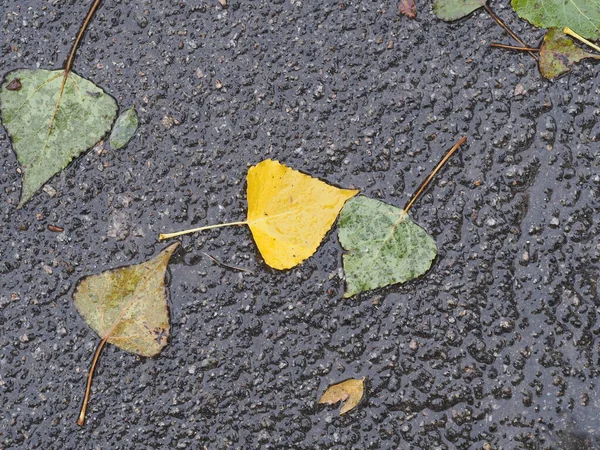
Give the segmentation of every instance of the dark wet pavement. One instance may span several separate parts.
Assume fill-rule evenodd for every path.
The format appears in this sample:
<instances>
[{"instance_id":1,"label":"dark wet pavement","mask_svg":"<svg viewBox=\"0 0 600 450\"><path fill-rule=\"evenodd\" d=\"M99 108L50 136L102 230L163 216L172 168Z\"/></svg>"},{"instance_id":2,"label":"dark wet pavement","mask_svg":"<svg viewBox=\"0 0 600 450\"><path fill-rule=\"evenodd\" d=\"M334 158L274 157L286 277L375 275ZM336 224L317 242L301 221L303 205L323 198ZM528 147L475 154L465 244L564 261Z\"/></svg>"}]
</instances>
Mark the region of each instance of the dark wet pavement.
<instances>
[{"instance_id":1,"label":"dark wet pavement","mask_svg":"<svg viewBox=\"0 0 600 450\"><path fill-rule=\"evenodd\" d=\"M554 84L542 79L531 56L489 48L489 42L512 42L483 11L450 26L433 17L430 4L419 3L416 22L398 15L396 2L231 1L226 11L215 1L104 1L80 49L74 70L116 97L122 110L136 104L142 122L137 135L124 150L97 147L73 163L21 210L16 209L20 187L17 161L4 130L0 130L0 217L2 228L0 278L0 449L156 449L161 448L264 449L581 449L600 448L598 381L600 366L600 240L600 79L598 63L584 62ZM170 344L157 359L143 359L108 346L100 362L85 428L75 425L97 337L76 312L70 295L79 277L150 258L166 245L156 240L157 233L245 218L245 175L249 166L269 157L334 184L401 206L448 148L464 134L470 139L410 213L433 236L440 250L431 271L416 281L343 300L342 254L334 229L314 256L292 271L278 272L264 265L246 228L223 229L187 237L170 267L172 335ZM2 25L1 69L61 67L88 3L24 0L0 6ZM328 384L365 375L368 381L366 400L355 410L340 418L336 408L316 404ZM540 43L542 33L523 22L503 3L489 5L532 47ZM218 266L202 253L253 271L249 274ZM65 228L61 234L48 230L48 224Z\"/></svg>"}]
</instances>

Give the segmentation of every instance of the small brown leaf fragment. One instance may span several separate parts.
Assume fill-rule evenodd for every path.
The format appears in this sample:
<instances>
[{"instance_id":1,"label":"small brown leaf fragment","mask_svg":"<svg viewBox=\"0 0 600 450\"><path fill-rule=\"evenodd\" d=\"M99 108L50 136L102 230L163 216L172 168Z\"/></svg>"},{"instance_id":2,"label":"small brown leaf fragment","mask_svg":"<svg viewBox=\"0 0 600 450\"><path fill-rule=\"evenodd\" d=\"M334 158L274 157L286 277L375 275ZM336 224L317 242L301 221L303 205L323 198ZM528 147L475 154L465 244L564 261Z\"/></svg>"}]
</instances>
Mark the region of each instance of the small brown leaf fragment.
<instances>
[{"instance_id":1,"label":"small brown leaf fragment","mask_svg":"<svg viewBox=\"0 0 600 450\"><path fill-rule=\"evenodd\" d=\"M416 17L416 9L415 0L400 0L398 4L399 12L407 17L411 19L415 19Z\"/></svg>"},{"instance_id":2,"label":"small brown leaf fragment","mask_svg":"<svg viewBox=\"0 0 600 450\"><path fill-rule=\"evenodd\" d=\"M57 226L49 224L47 227L49 231L60 233L64 231L64 228Z\"/></svg>"},{"instance_id":3,"label":"small brown leaf fragment","mask_svg":"<svg viewBox=\"0 0 600 450\"><path fill-rule=\"evenodd\" d=\"M18 91L21 89L22 85L19 78L15 78L7 85L6 89L12 91Z\"/></svg>"},{"instance_id":4,"label":"small brown leaf fragment","mask_svg":"<svg viewBox=\"0 0 600 450\"><path fill-rule=\"evenodd\" d=\"M360 402L364 394L364 386L365 376L361 379L349 379L339 383L331 385L328 388L321 397L318 402L320 404L334 404L344 400L345 402L339 413L341 416L355 408Z\"/></svg>"}]
</instances>

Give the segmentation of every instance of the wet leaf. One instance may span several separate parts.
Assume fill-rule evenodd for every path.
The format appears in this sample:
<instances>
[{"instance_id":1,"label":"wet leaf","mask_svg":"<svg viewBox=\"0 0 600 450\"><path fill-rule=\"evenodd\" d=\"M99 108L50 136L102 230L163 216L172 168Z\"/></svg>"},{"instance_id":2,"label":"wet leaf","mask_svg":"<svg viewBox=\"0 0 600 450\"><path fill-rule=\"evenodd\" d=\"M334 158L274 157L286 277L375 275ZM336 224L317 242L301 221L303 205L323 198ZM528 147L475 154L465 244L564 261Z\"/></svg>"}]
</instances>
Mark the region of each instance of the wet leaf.
<instances>
[{"instance_id":1,"label":"wet leaf","mask_svg":"<svg viewBox=\"0 0 600 450\"><path fill-rule=\"evenodd\" d=\"M486 4L486 0L434 0L433 10L436 16L442 20L447 21L453 21L464 17Z\"/></svg>"},{"instance_id":2,"label":"wet leaf","mask_svg":"<svg viewBox=\"0 0 600 450\"><path fill-rule=\"evenodd\" d=\"M545 78L552 79L556 78L561 75L570 71L573 64L587 58L591 58L600 59L600 55L589 53L574 44L572 40L565 35L561 30L555 29L550 29L546 34L542 45L540 49L540 62L539 60L540 71Z\"/></svg>"},{"instance_id":3,"label":"wet leaf","mask_svg":"<svg viewBox=\"0 0 600 450\"><path fill-rule=\"evenodd\" d=\"M138 127L138 116L134 106L121 114L117 119L110 136L109 143L111 147L116 150L125 147L135 133Z\"/></svg>"},{"instance_id":4,"label":"wet leaf","mask_svg":"<svg viewBox=\"0 0 600 450\"><path fill-rule=\"evenodd\" d=\"M560 28L569 27L584 37L592 39L600 38L600 2L593 0L512 0L511 5L520 17L541 28Z\"/></svg>"},{"instance_id":5,"label":"wet leaf","mask_svg":"<svg viewBox=\"0 0 600 450\"><path fill-rule=\"evenodd\" d=\"M349 297L365 291L411 280L425 273L430 267L437 253L436 243L423 228L414 223L404 210L371 198L360 196L348 201L341 212L338 229L338 236L342 247L348 252L343 255L343 265L346 281L345 297Z\"/></svg>"},{"instance_id":6,"label":"wet leaf","mask_svg":"<svg viewBox=\"0 0 600 450\"><path fill-rule=\"evenodd\" d=\"M23 185L19 207L26 203L41 186L83 152L90 148L108 132L116 115L117 107L115 100L88 80L70 72L62 89L64 71L33 70L23 69L8 73L0 90L0 118L10 137L23 173Z\"/></svg>"},{"instance_id":7,"label":"wet leaf","mask_svg":"<svg viewBox=\"0 0 600 450\"><path fill-rule=\"evenodd\" d=\"M82 278L78 283L73 296L74 302L78 312L101 339L90 370L84 403L78 423L83 424L93 373L100 353L105 343L110 343L128 352L147 357L156 356L167 344L170 328L165 280L166 269L170 258L179 245L178 241L166 247L158 256L143 263L109 270L97 275L93 275Z\"/></svg>"},{"instance_id":8,"label":"wet leaf","mask_svg":"<svg viewBox=\"0 0 600 450\"><path fill-rule=\"evenodd\" d=\"M329 386L328 388L321 397L318 402L320 404L334 404L344 400L345 402L339 413L341 416L355 408L360 402L364 394L364 384L365 378L361 379L349 379L339 383Z\"/></svg>"},{"instance_id":9,"label":"wet leaf","mask_svg":"<svg viewBox=\"0 0 600 450\"><path fill-rule=\"evenodd\" d=\"M273 268L281 270L296 266L313 254L335 221L341 208L347 200L357 194L359 190L346 190L331 186L322 181L294 170L274 160L266 160L249 169L247 179L248 216L246 221L215 225L188 230L176 233L161 234L158 239L164 239L207 229L230 225L248 225L260 252L266 263Z\"/></svg>"},{"instance_id":10,"label":"wet leaf","mask_svg":"<svg viewBox=\"0 0 600 450\"><path fill-rule=\"evenodd\" d=\"M416 9L415 0L400 0L398 4L398 6L400 13L412 19L416 18Z\"/></svg>"},{"instance_id":11,"label":"wet leaf","mask_svg":"<svg viewBox=\"0 0 600 450\"><path fill-rule=\"evenodd\" d=\"M325 235L332 226L345 202L358 193L358 190L344 190L329 185L320 180L301 173L272 160L266 160L249 169L247 180L248 216L247 221L260 252L267 264L278 269L285 269L293 267L311 256L317 249Z\"/></svg>"}]
</instances>

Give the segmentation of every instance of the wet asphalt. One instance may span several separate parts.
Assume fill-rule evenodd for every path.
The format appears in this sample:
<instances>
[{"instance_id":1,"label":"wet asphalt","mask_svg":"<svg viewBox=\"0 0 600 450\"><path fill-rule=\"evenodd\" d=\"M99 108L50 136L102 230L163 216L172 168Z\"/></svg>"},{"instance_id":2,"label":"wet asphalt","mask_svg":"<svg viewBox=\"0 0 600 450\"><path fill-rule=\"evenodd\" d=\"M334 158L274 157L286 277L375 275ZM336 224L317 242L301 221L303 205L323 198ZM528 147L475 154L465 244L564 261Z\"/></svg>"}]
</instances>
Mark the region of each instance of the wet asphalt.
<instances>
[{"instance_id":1,"label":"wet asphalt","mask_svg":"<svg viewBox=\"0 0 600 450\"><path fill-rule=\"evenodd\" d=\"M483 11L451 25L435 19L429 3L417 2L417 20L398 15L396 1L230 1L226 10L216 1L103 1L77 56L75 71L115 96L122 110L136 104L142 125L128 147L114 152L107 144L96 146L58 175L22 209L16 210L21 185L17 161L4 130L0 127L0 405L0 449L590 449L599 448L600 307L600 79L598 63L584 62L557 82L544 81L530 55L489 48L489 42L513 43ZM269 157L332 183L401 207L443 154L463 134L470 139L410 213L435 239L440 250L431 270L418 280L343 300L342 251L333 229L314 256L293 270L280 272L265 266L246 227L229 228L186 237L170 268L171 340L156 359L139 358L109 345L100 361L85 427L75 425L88 369L98 338L75 311L71 295L79 277L150 258L166 245L157 241L157 233L245 218L245 175L249 166ZM22 0L0 3L1 32L0 65L2 73L18 68L60 69L89 2ZM340 418L337 408L316 404L327 385L352 377L367 377L367 393L360 407ZM489 5L531 46L539 45L543 33L520 21L504 1ZM203 253L252 272L239 272L217 264ZM64 228L63 233L49 231L48 224Z\"/></svg>"}]
</instances>

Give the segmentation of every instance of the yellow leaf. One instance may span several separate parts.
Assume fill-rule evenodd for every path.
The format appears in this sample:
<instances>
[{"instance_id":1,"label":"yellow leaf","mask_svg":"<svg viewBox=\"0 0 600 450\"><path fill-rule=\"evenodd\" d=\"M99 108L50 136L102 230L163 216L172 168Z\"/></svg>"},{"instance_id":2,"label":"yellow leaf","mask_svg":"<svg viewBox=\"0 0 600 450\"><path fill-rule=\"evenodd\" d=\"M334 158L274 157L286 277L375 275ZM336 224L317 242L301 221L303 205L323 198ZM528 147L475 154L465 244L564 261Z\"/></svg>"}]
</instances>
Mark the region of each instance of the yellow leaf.
<instances>
[{"instance_id":1,"label":"yellow leaf","mask_svg":"<svg viewBox=\"0 0 600 450\"><path fill-rule=\"evenodd\" d=\"M248 225L261 254L268 265L279 270L292 268L311 256L317 249L326 234L332 226L345 202L360 191L341 189L329 185L322 181L299 172L273 160L265 160L249 169L247 177L248 216L246 221L207 226L158 236L161 240L189 233L230 225Z\"/></svg>"},{"instance_id":2,"label":"yellow leaf","mask_svg":"<svg viewBox=\"0 0 600 450\"><path fill-rule=\"evenodd\" d=\"M341 401L345 401L345 403L341 409L339 414L342 415L354 409L360 402L364 394L364 385L365 377L361 379L349 379L339 383L330 386L321 397L317 403L333 404Z\"/></svg>"},{"instance_id":3,"label":"yellow leaf","mask_svg":"<svg viewBox=\"0 0 600 450\"><path fill-rule=\"evenodd\" d=\"M247 191L248 209L247 223L251 230L258 248L266 263L275 269L287 269L293 267L308 258L316 251L322 240L333 224L345 202L358 193L358 190L345 190L328 185L322 181L299 172L272 160L266 160L249 169L247 177L248 185Z\"/></svg>"}]
</instances>

